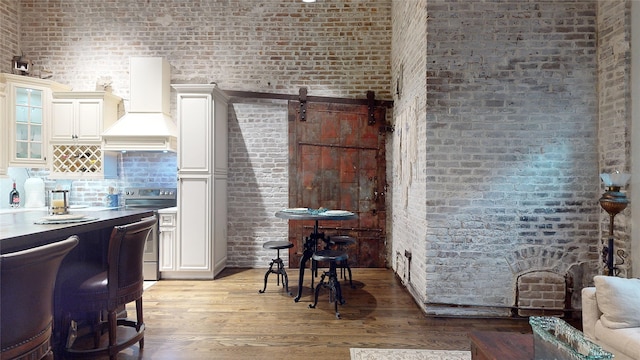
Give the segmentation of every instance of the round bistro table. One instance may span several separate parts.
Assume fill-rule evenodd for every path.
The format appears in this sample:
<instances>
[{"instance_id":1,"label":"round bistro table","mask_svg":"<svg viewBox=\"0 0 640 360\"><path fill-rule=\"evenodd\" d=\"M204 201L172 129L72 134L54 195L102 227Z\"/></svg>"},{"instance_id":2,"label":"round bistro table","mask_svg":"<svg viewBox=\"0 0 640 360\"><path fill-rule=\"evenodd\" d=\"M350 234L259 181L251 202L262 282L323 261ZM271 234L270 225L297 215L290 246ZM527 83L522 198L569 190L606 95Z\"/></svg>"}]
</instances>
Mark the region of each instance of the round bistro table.
<instances>
[{"instance_id":1,"label":"round bistro table","mask_svg":"<svg viewBox=\"0 0 640 360\"><path fill-rule=\"evenodd\" d=\"M322 211L303 208L294 208L277 211L274 215L278 218L290 220L311 220L315 221L314 228L310 236L305 239L303 255L300 261L300 266L299 283L297 295L294 299L295 303L299 301L301 297L304 274L307 261L311 258L317 247L318 240L325 240L324 233L319 233L319 221L326 221L330 220L335 221L350 220L357 219L358 215L350 211L340 210L326 210Z\"/></svg>"}]
</instances>

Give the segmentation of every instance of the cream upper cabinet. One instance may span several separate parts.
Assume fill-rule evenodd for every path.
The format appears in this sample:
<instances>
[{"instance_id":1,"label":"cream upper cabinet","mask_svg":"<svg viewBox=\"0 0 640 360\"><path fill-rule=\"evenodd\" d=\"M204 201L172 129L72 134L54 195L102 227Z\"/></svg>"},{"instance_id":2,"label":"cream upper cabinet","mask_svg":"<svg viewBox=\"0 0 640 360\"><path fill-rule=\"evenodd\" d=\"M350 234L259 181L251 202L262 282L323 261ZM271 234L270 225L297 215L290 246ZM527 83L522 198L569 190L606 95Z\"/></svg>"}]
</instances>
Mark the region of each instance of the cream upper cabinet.
<instances>
[{"instance_id":1,"label":"cream upper cabinet","mask_svg":"<svg viewBox=\"0 0 640 360\"><path fill-rule=\"evenodd\" d=\"M50 156L51 178L82 179L94 179L113 178L117 177L117 153L103 151L101 144L101 135L104 129L110 126L119 119L119 105L123 99L110 93L102 91L94 91L92 92L53 92L52 113L50 131Z\"/></svg>"},{"instance_id":2,"label":"cream upper cabinet","mask_svg":"<svg viewBox=\"0 0 640 360\"><path fill-rule=\"evenodd\" d=\"M173 270L161 272L161 278L200 279L212 279L226 266L227 254L227 108L227 100L223 93L213 85L180 84L171 86L177 91L178 157L178 190L177 223L175 238L175 247L166 246L165 254L170 254L169 249L174 249L172 261L168 261L160 267L169 270L174 265Z\"/></svg>"},{"instance_id":3,"label":"cream upper cabinet","mask_svg":"<svg viewBox=\"0 0 640 360\"><path fill-rule=\"evenodd\" d=\"M5 84L5 111L4 126L8 135L8 144L7 148L8 158L8 166L27 167L39 166L45 167L47 163L47 151L52 97L52 93L58 91L69 91L70 87L51 81L25 76L6 74L0 74L0 82Z\"/></svg>"},{"instance_id":4,"label":"cream upper cabinet","mask_svg":"<svg viewBox=\"0 0 640 360\"><path fill-rule=\"evenodd\" d=\"M75 143L79 142L86 143L100 143L103 130L113 124L118 118L118 106L122 99L110 93L104 92L53 92L51 135L51 143Z\"/></svg>"},{"instance_id":5,"label":"cream upper cabinet","mask_svg":"<svg viewBox=\"0 0 640 360\"><path fill-rule=\"evenodd\" d=\"M178 92L178 125L179 135L177 156L179 171L183 174L200 174L227 173L228 163L227 135L228 131L227 114L228 98L214 85L205 85L178 84L172 85Z\"/></svg>"},{"instance_id":6,"label":"cream upper cabinet","mask_svg":"<svg viewBox=\"0 0 640 360\"><path fill-rule=\"evenodd\" d=\"M179 132L178 151L177 151L179 171L183 174L192 173L194 174L201 173L207 174L213 172L211 158L213 155L211 149L213 142L213 119L211 115L211 109L213 105L210 93L198 94L200 93L179 93L179 119L178 124Z\"/></svg>"}]
</instances>

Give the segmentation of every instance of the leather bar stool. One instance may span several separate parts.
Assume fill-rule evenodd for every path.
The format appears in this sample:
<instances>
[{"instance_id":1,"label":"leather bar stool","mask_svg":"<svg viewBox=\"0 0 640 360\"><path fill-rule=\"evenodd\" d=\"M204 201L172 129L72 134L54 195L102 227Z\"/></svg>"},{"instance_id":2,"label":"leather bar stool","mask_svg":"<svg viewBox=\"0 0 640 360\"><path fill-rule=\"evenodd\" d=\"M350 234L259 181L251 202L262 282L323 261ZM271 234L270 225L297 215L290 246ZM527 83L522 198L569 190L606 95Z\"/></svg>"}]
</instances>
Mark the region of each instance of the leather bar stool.
<instances>
[{"instance_id":1,"label":"leather bar stool","mask_svg":"<svg viewBox=\"0 0 640 360\"><path fill-rule=\"evenodd\" d=\"M331 236L329 240L331 245L337 250L344 251L346 252L346 248L356 243L356 239L350 236L346 235L338 235L334 236ZM340 268L340 275L342 279L345 279L345 272L348 272L349 278L349 283L352 289L354 288L352 280L352 273L351 269L349 265L348 259L338 262L337 267Z\"/></svg>"},{"instance_id":2,"label":"leather bar stool","mask_svg":"<svg viewBox=\"0 0 640 360\"><path fill-rule=\"evenodd\" d=\"M74 235L65 240L25 250L0 255L0 359L22 359L26 360L43 359L53 359L51 347L54 289L59 268L64 258L78 243L78 237Z\"/></svg>"},{"instance_id":3,"label":"leather bar stool","mask_svg":"<svg viewBox=\"0 0 640 360\"><path fill-rule=\"evenodd\" d=\"M138 342L141 350L144 346L144 324L142 304L143 284L143 257L145 241L158 221L154 217L126 225L114 227L109 240L107 260L108 264L107 270L94 274L88 271L67 279L62 285L61 298L62 313L64 317L63 326L63 337L66 341L63 351L63 358L87 358L94 359L105 355L114 360L120 351ZM74 346L75 336L82 331L75 331L73 324L78 324L77 320L82 321L85 314L91 314L89 320L93 320L92 328L94 337L94 347L86 346ZM129 302L135 302L136 312L136 321L118 318L118 313ZM101 336L105 329L108 334L108 342L101 346ZM134 331L122 331L122 336L118 336L118 327L130 327ZM106 313L106 320L102 318ZM67 333L67 329L73 329Z\"/></svg>"},{"instance_id":4,"label":"leather bar stool","mask_svg":"<svg viewBox=\"0 0 640 360\"><path fill-rule=\"evenodd\" d=\"M263 248L271 250L277 250L277 257L270 262L269 268L265 274L264 281L264 288L258 292L263 294L266 290L268 277L272 273L276 274L277 278L277 283L280 287L280 276L282 276L282 284L288 294L292 295L288 287L288 277L282 260L280 257L280 250L288 249L294 246L292 242L286 241L269 241L263 244ZM273 269L274 265L277 265L276 270Z\"/></svg>"},{"instance_id":5,"label":"leather bar stool","mask_svg":"<svg viewBox=\"0 0 640 360\"><path fill-rule=\"evenodd\" d=\"M317 304L320 289L325 288L329 289L330 302L333 302L335 306L335 312L336 318L340 319L340 314L338 310L338 304L343 305L345 302L342 296L340 284L337 278L336 267L337 262L345 261L349 258L346 252L332 249L325 249L323 250L317 251L312 255L312 259L317 262L329 262L330 266L328 271L324 271L321 277L321 279L315 290L315 294L314 303L309 305L310 308L315 308Z\"/></svg>"}]
</instances>

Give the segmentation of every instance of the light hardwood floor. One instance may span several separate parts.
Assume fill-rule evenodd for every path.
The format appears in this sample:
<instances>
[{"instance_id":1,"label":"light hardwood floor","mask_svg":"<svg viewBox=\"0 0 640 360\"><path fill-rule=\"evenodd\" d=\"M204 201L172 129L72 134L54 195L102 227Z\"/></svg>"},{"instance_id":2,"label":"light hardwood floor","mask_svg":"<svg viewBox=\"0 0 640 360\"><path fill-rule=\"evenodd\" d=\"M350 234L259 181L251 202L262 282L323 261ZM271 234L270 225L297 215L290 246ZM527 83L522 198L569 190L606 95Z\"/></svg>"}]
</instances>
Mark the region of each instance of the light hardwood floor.
<instances>
[{"instance_id":1,"label":"light hardwood floor","mask_svg":"<svg viewBox=\"0 0 640 360\"><path fill-rule=\"evenodd\" d=\"M146 326L144 351L139 352L137 344L119 355L120 360L143 359L349 359L349 348L356 347L470 350L468 332L478 330L531 332L526 319L459 319L426 317L391 270L383 269L353 269L355 290L343 285L346 304L340 307L342 319L336 319L326 291L322 291L317 309L308 308L312 298L308 276L305 276L305 288L300 302L296 303L276 285L275 275L270 275L266 293L260 295L257 290L262 289L265 269L225 269L215 281L159 281L144 293L144 314ZM296 269L288 269L290 289L295 295L298 276Z\"/></svg>"}]
</instances>

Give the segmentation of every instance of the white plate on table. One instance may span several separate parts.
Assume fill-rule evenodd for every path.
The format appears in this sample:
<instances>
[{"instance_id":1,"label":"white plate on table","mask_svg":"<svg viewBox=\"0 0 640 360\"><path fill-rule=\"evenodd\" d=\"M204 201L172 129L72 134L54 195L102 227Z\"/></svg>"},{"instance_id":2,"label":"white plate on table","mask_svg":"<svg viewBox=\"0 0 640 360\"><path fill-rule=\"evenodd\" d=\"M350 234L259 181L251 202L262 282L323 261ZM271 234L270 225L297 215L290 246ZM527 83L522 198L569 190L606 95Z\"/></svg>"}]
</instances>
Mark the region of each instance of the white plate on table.
<instances>
[{"instance_id":1,"label":"white plate on table","mask_svg":"<svg viewBox=\"0 0 640 360\"><path fill-rule=\"evenodd\" d=\"M285 209L284 212L295 213L307 213L309 209L307 208L287 208L289 209Z\"/></svg>"},{"instance_id":2,"label":"white plate on table","mask_svg":"<svg viewBox=\"0 0 640 360\"><path fill-rule=\"evenodd\" d=\"M322 213L321 214L321 215L334 216L343 216L353 214L349 211L341 210L328 210Z\"/></svg>"},{"instance_id":3,"label":"white plate on table","mask_svg":"<svg viewBox=\"0 0 640 360\"><path fill-rule=\"evenodd\" d=\"M50 221L62 221L77 220L85 218L87 216L84 214L61 214L57 215L52 215L43 217L43 220Z\"/></svg>"}]
</instances>

